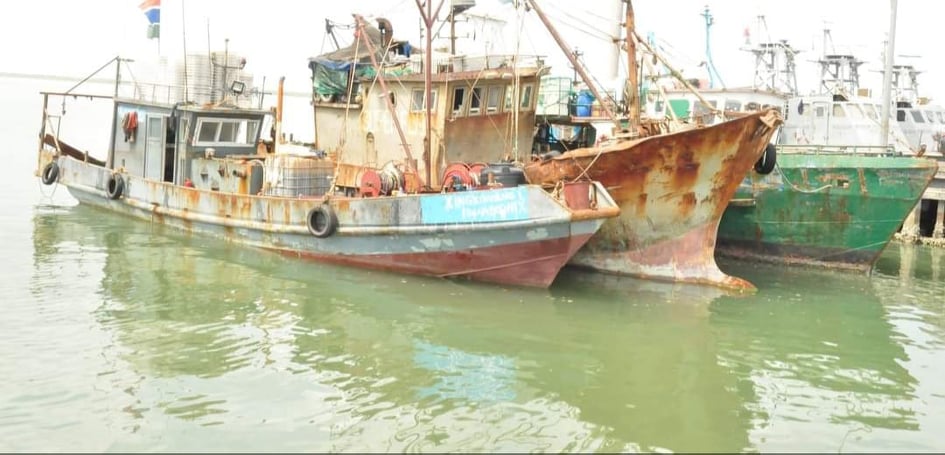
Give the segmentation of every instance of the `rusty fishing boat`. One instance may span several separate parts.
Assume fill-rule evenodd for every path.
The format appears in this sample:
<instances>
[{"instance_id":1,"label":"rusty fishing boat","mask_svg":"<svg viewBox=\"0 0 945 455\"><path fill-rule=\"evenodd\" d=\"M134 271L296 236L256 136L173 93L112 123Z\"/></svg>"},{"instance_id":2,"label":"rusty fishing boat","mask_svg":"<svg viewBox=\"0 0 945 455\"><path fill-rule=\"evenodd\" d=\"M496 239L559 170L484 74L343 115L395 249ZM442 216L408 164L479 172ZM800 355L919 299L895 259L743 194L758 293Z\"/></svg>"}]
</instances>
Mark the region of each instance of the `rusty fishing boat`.
<instances>
[{"instance_id":1,"label":"rusty fishing boat","mask_svg":"<svg viewBox=\"0 0 945 455\"><path fill-rule=\"evenodd\" d=\"M570 263L604 272L655 279L708 284L735 289L754 289L752 284L740 278L727 275L718 268L714 257L719 220L748 171L764 160L766 146L782 120L774 108L742 115L714 125L681 125L663 118L641 118L637 69L637 44L668 66L667 62L635 33L632 5L626 1L626 48L629 66L624 115L614 113L616 105L602 98L583 66L573 55L535 1L529 0L531 7L541 18L592 94L600 103L601 115L548 115L540 117L534 159L524 168L529 181L549 186L585 177L603 183L622 210L618 217L607 222ZM571 141L555 140L549 132L564 127L578 130ZM611 134L592 133L608 127ZM641 61L650 64L648 55Z\"/></svg>"},{"instance_id":2,"label":"rusty fishing boat","mask_svg":"<svg viewBox=\"0 0 945 455\"><path fill-rule=\"evenodd\" d=\"M911 111L909 117L900 103L897 113L891 99L876 99L860 88L858 67L864 62L849 54L824 54L819 60L821 78L819 93L802 94L797 85L794 60L799 51L783 40L757 43L749 50L756 56L755 78L752 87L702 90L700 101L684 90L667 90L668 98L664 106L679 116L697 115L709 122L715 121L703 103L747 113L770 105L784 108L784 121L770 146L777 155L776 164L763 172L752 171L738 188L719 225L717 254L739 259L851 271L869 274L885 249L907 220L935 179L940 164L910 148L919 146L906 140L909 135L900 128L906 119L923 118L920 110ZM884 106L898 116L893 117L884 111ZM929 155L941 155L934 148Z\"/></svg>"},{"instance_id":3,"label":"rusty fishing boat","mask_svg":"<svg viewBox=\"0 0 945 455\"><path fill-rule=\"evenodd\" d=\"M537 185L485 183L456 192L429 188L409 162L391 162L374 172L379 184L348 191L335 183L339 167L325 153L310 146L285 143L282 132L283 83L280 79L275 109L261 109L241 70L218 75L214 68L242 68L228 52L222 65L208 64L221 56L215 52L205 61L190 68L210 68L206 77L185 77L174 84L121 84L121 58L113 59L119 69L114 94L83 94L71 89L64 92L42 92L43 109L36 174L45 185L63 185L80 203L197 233L217 236L237 243L324 262L410 274L463 278L505 285L547 287L574 253L619 209L599 183L589 182L583 192L546 190ZM61 135L69 118L84 120L83 113L66 104L78 99L111 103L111 114L104 127L111 140L103 158L98 158ZM200 87L201 80L210 80L214 86ZM62 111L54 110L62 100Z\"/></svg>"},{"instance_id":4,"label":"rusty fishing boat","mask_svg":"<svg viewBox=\"0 0 945 455\"><path fill-rule=\"evenodd\" d=\"M368 167L392 159L404 144L425 150L417 166L433 187L461 188L487 180L488 168L502 161L502 172L494 174L499 180L543 185L547 190L564 189L575 192L592 180L603 184L621 207L620 217L608 221L569 263L604 271L657 279L714 284L730 288L752 288L751 283L723 274L715 264L714 251L717 222L741 179L759 158L780 118L774 111L748 115L721 125L669 133L666 124L653 121L639 128L651 137L621 138L601 147L592 144L551 159L531 162L536 126L536 112L542 76L550 71L540 56L464 54L453 50L422 59L407 42L395 39L393 23L379 18L376 26L360 25L352 43L309 59L317 144L338 157L340 184L353 193L356 188L376 187L378 179ZM406 125L399 136L381 133L391 129L391 117ZM428 1L423 12L428 32L436 15ZM385 95L376 93L387 78L394 81ZM616 121L621 130L628 129L624 121ZM450 17L460 13L453 4ZM542 12L532 1L532 11ZM587 81L586 72L577 65Z\"/></svg>"}]
</instances>

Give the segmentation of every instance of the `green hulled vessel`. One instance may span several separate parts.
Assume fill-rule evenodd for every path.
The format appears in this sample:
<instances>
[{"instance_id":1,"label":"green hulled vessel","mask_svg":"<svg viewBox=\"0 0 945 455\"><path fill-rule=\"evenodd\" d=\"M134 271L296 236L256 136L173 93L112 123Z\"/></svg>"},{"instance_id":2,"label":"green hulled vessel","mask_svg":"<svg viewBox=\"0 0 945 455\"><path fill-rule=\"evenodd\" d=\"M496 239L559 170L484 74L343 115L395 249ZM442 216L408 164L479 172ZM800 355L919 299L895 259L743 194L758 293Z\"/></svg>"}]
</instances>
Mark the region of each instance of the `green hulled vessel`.
<instances>
[{"instance_id":1,"label":"green hulled vessel","mask_svg":"<svg viewBox=\"0 0 945 455\"><path fill-rule=\"evenodd\" d=\"M937 161L915 156L895 118L890 118L882 100L872 98L859 88L857 69L862 62L851 55L824 55L819 62L822 68L821 93L800 95L793 75L795 50L783 41L757 44L752 50L757 57L755 85L751 87L703 90L698 97L681 90L669 90L666 106L677 117L708 123L716 122L719 115L754 111L771 106L782 111L784 122L761 160L746 177L722 216L718 229L716 249L717 255L787 264L817 265L831 268L869 271L883 250L918 203L937 172Z\"/></svg>"},{"instance_id":2,"label":"green hulled vessel","mask_svg":"<svg viewBox=\"0 0 945 455\"><path fill-rule=\"evenodd\" d=\"M721 255L783 263L818 265L834 268L869 270L909 213L916 205L937 171L937 163L932 160L912 157L857 154L846 152L833 153L810 149L787 152L788 148L782 147L777 157L777 169L766 175L752 171L737 191L736 196L726 209L720 222L716 250Z\"/></svg>"}]
</instances>

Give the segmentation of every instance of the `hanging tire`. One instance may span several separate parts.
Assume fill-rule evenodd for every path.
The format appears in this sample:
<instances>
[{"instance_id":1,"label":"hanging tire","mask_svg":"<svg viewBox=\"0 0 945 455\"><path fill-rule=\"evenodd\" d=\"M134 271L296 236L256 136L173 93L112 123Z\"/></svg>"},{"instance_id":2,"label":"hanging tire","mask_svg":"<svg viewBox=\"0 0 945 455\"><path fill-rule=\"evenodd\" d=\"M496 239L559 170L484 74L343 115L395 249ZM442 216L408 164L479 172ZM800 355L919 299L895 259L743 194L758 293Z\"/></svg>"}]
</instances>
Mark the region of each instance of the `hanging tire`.
<instances>
[{"instance_id":1,"label":"hanging tire","mask_svg":"<svg viewBox=\"0 0 945 455\"><path fill-rule=\"evenodd\" d=\"M58 180L59 172L59 166L56 161L52 161L45 166L42 171L41 175L41 179L42 183L46 185L50 185Z\"/></svg>"},{"instance_id":2,"label":"hanging tire","mask_svg":"<svg viewBox=\"0 0 945 455\"><path fill-rule=\"evenodd\" d=\"M330 236L335 233L338 226L338 220L336 214L328 204L323 204L314 207L308 212L307 219L307 226L310 233L316 237L323 238Z\"/></svg>"},{"instance_id":3,"label":"hanging tire","mask_svg":"<svg viewBox=\"0 0 945 455\"><path fill-rule=\"evenodd\" d=\"M106 193L109 199L115 200L119 199L122 195L124 188L124 180L120 173L112 173L109 178L106 185Z\"/></svg>"},{"instance_id":4,"label":"hanging tire","mask_svg":"<svg viewBox=\"0 0 945 455\"><path fill-rule=\"evenodd\" d=\"M754 166L754 170L758 173L764 175L771 173L774 169L776 164L776 146L770 143L766 145L764 152Z\"/></svg>"}]
</instances>

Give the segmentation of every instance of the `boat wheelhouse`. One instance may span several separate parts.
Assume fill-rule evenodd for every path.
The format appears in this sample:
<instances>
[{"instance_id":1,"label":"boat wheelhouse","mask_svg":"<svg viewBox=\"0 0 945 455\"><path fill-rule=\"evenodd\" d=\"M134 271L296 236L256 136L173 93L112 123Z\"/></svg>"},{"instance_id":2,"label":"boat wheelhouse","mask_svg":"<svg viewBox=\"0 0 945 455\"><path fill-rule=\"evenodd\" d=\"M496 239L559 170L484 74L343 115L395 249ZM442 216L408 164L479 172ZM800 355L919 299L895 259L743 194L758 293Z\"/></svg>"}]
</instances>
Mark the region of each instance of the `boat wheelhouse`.
<instances>
[{"instance_id":1,"label":"boat wheelhouse","mask_svg":"<svg viewBox=\"0 0 945 455\"><path fill-rule=\"evenodd\" d=\"M449 182L445 179L453 163L479 164L516 161L526 158L531 145L538 87L541 76L549 72L541 57L518 55L452 55L448 53L433 53L429 65L408 41L394 40L392 26L388 20L377 19L378 27L365 23L365 34L357 36L352 45L309 59L309 67L312 72L316 146L332 155L346 172L341 172L337 184L352 189L360 187L364 169L379 169L392 160L402 159L404 149L418 152L413 165L426 185L437 190ZM380 75L389 81L382 88L374 62L380 69ZM425 100L427 73L429 73L429 104ZM427 121L431 132L427 140Z\"/></svg>"}]
</instances>

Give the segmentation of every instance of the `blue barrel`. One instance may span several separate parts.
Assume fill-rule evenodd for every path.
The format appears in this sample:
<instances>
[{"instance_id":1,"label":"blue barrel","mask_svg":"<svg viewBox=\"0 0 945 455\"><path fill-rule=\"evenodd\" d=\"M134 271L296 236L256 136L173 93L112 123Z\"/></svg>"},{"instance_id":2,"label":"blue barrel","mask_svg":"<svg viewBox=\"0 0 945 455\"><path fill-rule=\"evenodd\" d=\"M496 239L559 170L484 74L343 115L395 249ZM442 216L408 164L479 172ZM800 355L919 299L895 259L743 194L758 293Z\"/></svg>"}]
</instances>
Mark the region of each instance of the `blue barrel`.
<instances>
[{"instance_id":1,"label":"blue barrel","mask_svg":"<svg viewBox=\"0 0 945 455\"><path fill-rule=\"evenodd\" d=\"M594 97L589 90L581 90L578 95L577 99L576 112L576 116L581 117L587 117L591 116L593 101L594 103Z\"/></svg>"}]
</instances>

